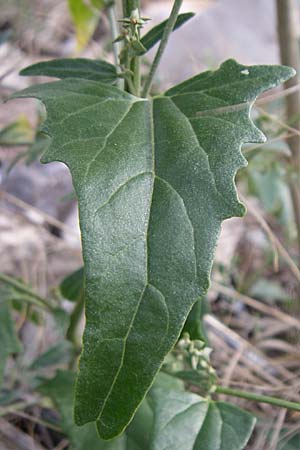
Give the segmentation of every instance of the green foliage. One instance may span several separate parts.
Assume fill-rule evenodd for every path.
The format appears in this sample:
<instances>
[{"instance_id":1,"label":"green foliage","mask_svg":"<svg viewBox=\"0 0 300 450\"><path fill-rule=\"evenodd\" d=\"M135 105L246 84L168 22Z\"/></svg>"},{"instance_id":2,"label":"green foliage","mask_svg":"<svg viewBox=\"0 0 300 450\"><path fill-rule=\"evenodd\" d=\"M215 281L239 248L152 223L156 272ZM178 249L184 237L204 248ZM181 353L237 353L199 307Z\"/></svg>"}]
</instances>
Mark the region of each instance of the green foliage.
<instances>
[{"instance_id":1,"label":"green foliage","mask_svg":"<svg viewBox=\"0 0 300 450\"><path fill-rule=\"evenodd\" d=\"M75 379L75 375L73 372L65 371L58 371L56 375L53 379L46 381L39 387L39 391L44 395L49 396L59 411L61 416L60 424L62 429L70 439L72 446L72 450L92 449L99 450L106 449L111 447L105 447L105 444L101 443L97 434L96 429L93 424L89 424L81 428L78 427L74 424L72 415L73 393L73 387Z\"/></svg>"},{"instance_id":2,"label":"green foliage","mask_svg":"<svg viewBox=\"0 0 300 450\"><path fill-rule=\"evenodd\" d=\"M55 377L50 380L44 381L39 387L39 391L44 395L50 397L60 414L60 424L64 432L70 440L71 444L71 450L81 450L85 449L98 450L144 450L149 447L149 432L152 422L152 413L146 401L142 405L137 414L126 435L121 436L108 442L101 440L98 435L94 424L88 424L82 427L76 426L73 421L73 391L75 379L75 373L61 370L57 372Z\"/></svg>"},{"instance_id":3,"label":"green foliage","mask_svg":"<svg viewBox=\"0 0 300 450\"><path fill-rule=\"evenodd\" d=\"M153 46L161 40L167 21L167 20L162 22L154 27L140 39L143 46L146 50L144 53L145 53L150 50ZM185 13L178 15L173 31L174 31L179 28L189 20L195 16L195 14L190 12L191 13Z\"/></svg>"},{"instance_id":4,"label":"green foliage","mask_svg":"<svg viewBox=\"0 0 300 450\"><path fill-rule=\"evenodd\" d=\"M9 355L19 352L21 348L15 329L14 323L12 318L10 310L10 306L6 295L3 289L1 287L0 296L0 340L1 344L0 349L0 388L2 384L4 372L6 361Z\"/></svg>"},{"instance_id":5,"label":"green foliage","mask_svg":"<svg viewBox=\"0 0 300 450\"><path fill-rule=\"evenodd\" d=\"M69 8L72 19L76 30L77 42L78 50L80 50L86 46L93 34L95 30L99 20L100 15L99 12L99 7L97 10L94 6L104 6L104 2L98 0L94 0L89 4L83 0L68 0Z\"/></svg>"},{"instance_id":6,"label":"green foliage","mask_svg":"<svg viewBox=\"0 0 300 450\"><path fill-rule=\"evenodd\" d=\"M291 439L285 440L285 442L279 442L278 446L276 450L298 450L300 446L300 436L299 434L295 434Z\"/></svg>"},{"instance_id":7,"label":"green foliage","mask_svg":"<svg viewBox=\"0 0 300 450\"><path fill-rule=\"evenodd\" d=\"M208 339L207 336L206 331L203 324L203 319L204 315L208 313L209 309L209 304L205 297L198 300L193 306L190 312L184 325L183 331L189 333L191 339L199 339L208 343Z\"/></svg>"},{"instance_id":8,"label":"green foliage","mask_svg":"<svg viewBox=\"0 0 300 450\"><path fill-rule=\"evenodd\" d=\"M73 372L59 370L51 380L46 380L37 388L42 395L50 397L60 414L60 426L70 440L73 450L81 450L87 448L95 450L160 450L164 448L193 450L242 450L250 437L256 419L250 414L228 403L211 401L185 391L183 383L175 378L169 376L162 373L158 376L152 389L138 410L133 421L123 435L108 442L100 439L93 424L87 424L82 427L78 427L73 423L72 416L73 392L75 377Z\"/></svg>"},{"instance_id":9,"label":"green foliage","mask_svg":"<svg viewBox=\"0 0 300 450\"><path fill-rule=\"evenodd\" d=\"M71 301L78 301L81 297L83 292L84 276L84 272L83 268L79 268L79 269L69 275L61 282L60 287L60 291L63 297Z\"/></svg>"},{"instance_id":10,"label":"green foliage","mask_svg":"<svg viewBox=\"0 0 300 450\"><path fill-rule=\"evenodd\" d=\"M263 153L257 153L250 156L249 166L247 171L244 175L247 181L249 193L257 196L260 200L266 212L275 216L284 227L286 233L292 235L291 230L293 223L293 212L289 189L287 182L287 167L281 162L286 153L284 146L275 148L270 147L266 147Z\"/></svg>"},{"instance_id":11,"label":"green foliage","mask_svg":"<svg viewBox=\"0 0 300 450\"><path fill-rule=\"evenodd\" d=\"M34 132L31 125L26 117L27 116L20 116L16 121L11 123L5 127L0 130L0 145L5 146L16 146L20 145L29 144L32 142L34 136Z\"/></svg>"},{"instance_id":12,"label":"green foliage","mask_svg":"<svg viewBox=\"0 0 300 450\"><path fill-rule=\"evenodd\" d=\"M154 403L154 420L153 441L151 446L151 450L171 449L174 450L242 450L247 443L251 435L255 422L255 418L250 414L233 405L227 403L208 400L194 394L186 392L174 390L172 391L160 388L154 388L151 393Z\"/></svg>"},{"instance_id":13,"label":"green foliage","mask_svg":"<svg viewBox=\"0 0 300 450\"><path fill-rule=\"evenodd\" d=\"M47 368L50 366L55 366L65 364L69 361L74 349L72 344L69 342L64 340L59 342L59 343L48 349L33 361L29 368L31 370L35 371Z\"/></svg>"},{"instance_id":14,"label":"green foliage","mask_svg":"<svg viewBox=\"0 0 300 450\"><path fill-rule=\"evenodd\" d=\"M54 77L62 79L69 78L81 78L89 80L99 81L104 83L113 84L117 78L117 74L115 66L103 60L91 60L83 58L65 58L41 62L27 67L20 72L20 75L27 76L43 76Z\"/></svg>"},{"instance_id":15,"label":"green foliage","mask_svg":"<svg viewBox=\"0 0 300 450\"><path fill-rule=\"evenodd\" d=\"M244 214L244 208L238 201L233 179L238 168L246 165L239 148L243 142L262 142L264 137L249 119L250 107L258 94L289 78L294 73L290 68L275 66L242 66L229 59L216 71L205 72L150 100L138 98L102 82L70 78L29 88L14 97L36 97L45 104L48 116L44 128L53 139L43 156L43 162L62 161L70 168L79 204L86 283L86 326L76 388L75 417L78 426L96 420L99 433L105 440L114 437L126 427L149 388L166 355L176 342L189 312L196 301L206 293L214 251L222 220ZM210 406L211 415L223 415L222 406Z\"/></svg>"}]
</instances>

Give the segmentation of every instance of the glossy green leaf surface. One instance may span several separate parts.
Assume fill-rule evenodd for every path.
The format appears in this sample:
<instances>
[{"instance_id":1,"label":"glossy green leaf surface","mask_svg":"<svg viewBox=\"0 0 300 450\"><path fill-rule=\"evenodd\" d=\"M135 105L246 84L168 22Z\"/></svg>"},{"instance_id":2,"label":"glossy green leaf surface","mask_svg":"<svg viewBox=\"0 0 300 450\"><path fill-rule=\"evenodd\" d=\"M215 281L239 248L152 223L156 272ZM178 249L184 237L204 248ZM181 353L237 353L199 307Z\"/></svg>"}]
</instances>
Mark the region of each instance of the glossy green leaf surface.
<instances>
[{"instance_id":1,"label":"glossy green leaf surface","mask_svg":"<svg viewBox=\"0 0 300 450\"><path fill-rule=\"evenodd\" d=\"M76 388L75 417L78 426L96 420L100 435L106 439L114 437L125 428L144 397L165 357L177 340L192 305L207 292L214 251L222 222L226 218L244 215L245 209L238 201L234 183L236 171L247 164L240 151L242 142L262 142L265 138L249 119L249 110L257 95L292 76L293 69L276 66L242 66L230 59L216 71L205 72L171 89L164 94L151 100L138 98L103 83L80 79L69 79L32 87L19 93L14 97L36 97L45 104L48 115L44 128L53 138L43 157L43 162L62 161L70 168L79 204L85 272L86 326Z\"/></svg>"},{"instance_id":2,"label":"glossy green leaf surface","mask_svg":"<svg viewBox=\"0 0 300 450\"><path fill-rule=\"evenodd\" d=\"M117 74L115 66L103 60L94 60L82 58L61 58L37 63L23 69L19 74L23 76L45 76L63 79L68 78L80 78L90 80L99 81L105 83L113 84L117 78Z\"/></svg>"},{"instance_id":3,"label":"glossy green leaf surface","mask_svg":"<svg viewBox=\"0 0 300 450\"><path fill-rule=\"evenodd\" d=\"M244 449L252 433L255 423L255 418L247 412L229 403L209 401L191 393L173 390L167 390L159 388L151 391L154 402L154 428L150 450L240 450Z\"/></svg>"},{"instance_id":4,"label":"glossy green leaf surface","mask_svg":"<svg viewBox=\"0 0 300 450\"><path fill-rule=\"evenodd\" d=\"M155 26L147 33L141 38L141 42L144 47L145 47L146 51L148 51L157 43L161 40L165 27L167 23L167 20L166 20ZM191 12L187 13L179 14L174 27L173 31L174 31L180 27L189 20L195 16L195 14Z\"/></svg>"}]
</instances>

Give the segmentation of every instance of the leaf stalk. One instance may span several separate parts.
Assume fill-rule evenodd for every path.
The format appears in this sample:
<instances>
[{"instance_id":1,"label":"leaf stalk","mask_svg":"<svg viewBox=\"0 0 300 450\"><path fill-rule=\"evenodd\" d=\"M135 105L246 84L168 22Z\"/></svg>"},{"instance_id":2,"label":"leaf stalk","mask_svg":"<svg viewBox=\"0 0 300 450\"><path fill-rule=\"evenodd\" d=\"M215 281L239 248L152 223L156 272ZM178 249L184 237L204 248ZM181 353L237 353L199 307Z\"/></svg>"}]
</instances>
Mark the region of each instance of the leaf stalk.
<instances>
[{"instance_id":1,"label":"leaf stalk","mask_svg":"<svg viewBox=\"0 0 300 450\"><path fill-rule=\"evenodd\" d=\"M260 403L264 403L271 404L276 406L294 410L300 411L300 403L288 401L286 400L274 397L262 395L230 388L217 385L215 393L227 395L256 401Z\"/></svg>"},{"instance_id":2,"label":"leaf stalk","mask_svg":"<svg viewBox=\"0 0 300 450\"><path fill-rule=\"evenodd\" d=\"M146 98L149 93L158 67L163 54L168 42L170 36L174 28L183 0L175 0L173 6L171 13L165 27L159 47L155 56L148 75L146 79L142 93L142 97Z\"/></svg>"}]
</instances>

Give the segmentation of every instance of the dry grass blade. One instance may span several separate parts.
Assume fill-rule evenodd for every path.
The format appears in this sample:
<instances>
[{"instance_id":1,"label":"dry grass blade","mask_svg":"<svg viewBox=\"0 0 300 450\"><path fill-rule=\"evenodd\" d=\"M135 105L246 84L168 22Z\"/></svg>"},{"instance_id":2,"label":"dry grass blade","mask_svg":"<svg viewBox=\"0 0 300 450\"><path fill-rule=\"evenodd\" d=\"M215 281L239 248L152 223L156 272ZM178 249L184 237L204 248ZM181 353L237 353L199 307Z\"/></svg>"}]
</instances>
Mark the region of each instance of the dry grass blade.
<instances>
[{"instance_id":1,"label":"dry grass blade","mask_svg":"<svg viewBox=\"0 0 300 450\"><path fill-rule=\"evenodd\" d=\"M9 423L4 419L0 419L0 450L46 450L31 437L20 430L16 427Z\"/></svg>"},{"instance_id":2,"label":"dry grass blade","mask_svg":"<svg viewBox=\"0 0 300 450\"><path fill-rule=\"evenodd\" d=\"M291 137L295 135L295 133L294 132L290 132L276 137L271 139L268 139L266 142L248 147L243 149L243 154L246 154L256 150L264 147L268 144L268 145ZM290 157L290 153L287 149L286 151L286 155Z\"/></svg>"},{"instance_id":3,"label":"dry grass blade","mask_svg":"<svg viewBox=\"0 0 300 450\"><path fill-rule=\"evenodd\" d=\"M37 214L46 222L68 233L70 233L76 236L77 238L77 233L70 227L62 222L33 206L16 197L15 196L4 191L0 191L0 199L2 198L6 200L14 205L19 207L27 211L32 211Z\"/></svg>"},{"instance_id":4,"label":"dry grass blade","mask_svg":"<svg viewBox=\"0 0 300 450\"><path fill-rule=\"evenodd\" d=\"M285 409L281 409L279 412L277 419L275 423L272 435L270 444L268 448L268 450L275 450L277 449L277 445L279 440L280 432L284 424L285 418L286 418L287 410Z\"/></svg>"},{"instance_id":5,"label":"dry grass blade","mask_svg":"<svg viewBox=\"0 0 300 450\"><path fill-rule=\"evenodd\" d=\"M278 119L277 117L271 114L263 109L258 107L258 111L260 111L260 113L264 115L274 122L275 123L279 125L283 128L284 128L293 133L293 135L300 135L300 131L297 129L293 127L292 127Z\"/></svg>"},{"instance_id":6,"label":"dry grass blade","mask_svg":"<svg viewBox=\"0 0 300 450\"><path fill-rule=\"evenodd\" d=\"M212 285L212 289L224 295L240 301L256 310L268 315L275 317L281 321L285 322L287 324L300 330L300 321L297 319L275 308L264 304L259 301L238 292L231 288L227 287L213 281Z\"/></svg>"},{"instance_id":7,"label":"dry grass blade","mask_svg":"<svg viewBox=\"0 0 300 450\"><path fill-rule=\"evenodd\" d=\"M289 96L300 90L300 83L296 85L291 87L280 91L273 94L267 94L257 100L256 101L257 106L258 105L270 103L275 100Z\"/></svg>"},{"instance_id":8,"label":"dry grass blade","mask_svg":"<svg viewBox=\"0 0 300 450\"><path fill-rule=\"evenodd\" d=\"M248 202L245 199L241 194L239 194L241 199L245 204L248 210L253 216L261 226L269 238L273 246L276 246L279 254L283 258L290 269L292 273L300 284L300 271L299 269L285 248L273 232L270 227L265 220L255 208Z\"/></svg>"},{"instance_id":9,"label":"dry grass blade","mask_svg":"<svg viewBox=\"0 0 300 450\"><path fill-rule=\"evenodd\" d=\"M241 358L257 373L267 381L278 386L279 384L284 389L284 384L277 377L281 377L289 380L293 378L293 374L284 368L279 366L278 364L271 359L267 358L266 356L238 334L219 321L217 318L210 314L204 315L204 323L215 333L228 344L228 346L237 350L244 348Z\"/></svg>"},{"instance_id":10,"label":"dry grass blade","mask_svg":"<svg viewBox=\"0 0 300 450\"><path fill-rule=\"evenodd\" d=\"M208 113L221 114L228 112L233 112L242 110L252 105L254 102L244 102L238 104L227 106L223 106L207 110L200 111L195 114L199 117ZM263 97L256 100L254 105L266 104L278 99L292 94L300 90L300 84L297 85L283 91L277 92L273 94L267 95ZM299 134L299 130L289 127L285 124L280 124L288 129L292 130L298 134ZM257 108L262 112L267 115L269 114L260 108ZM272 115L273 120L277 120L277 124L279 121Z\"/></svg>"}]
</instances>

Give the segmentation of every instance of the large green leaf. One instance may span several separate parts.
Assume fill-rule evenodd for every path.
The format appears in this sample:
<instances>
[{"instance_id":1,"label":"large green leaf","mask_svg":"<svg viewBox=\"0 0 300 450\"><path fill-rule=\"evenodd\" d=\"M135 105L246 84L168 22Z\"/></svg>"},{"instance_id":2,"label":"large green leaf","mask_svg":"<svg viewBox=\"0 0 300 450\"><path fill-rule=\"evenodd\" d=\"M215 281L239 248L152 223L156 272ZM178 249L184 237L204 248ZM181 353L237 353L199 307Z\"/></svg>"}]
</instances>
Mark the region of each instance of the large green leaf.
<instances>
[{"instance_id":1,"label":"large green leaf","mask_svg":"<svg viewBox=\"0 0 300 450\"><path fill-rule=\"evenodd\" d=\"M159 388L154 388L151 393L154 400L154 427L151 444L151 450L240 450L244 449L251 435L255 422L255 418L247 412L231 404L223 402L215 402L204 399L195 394L173 390L167 390Z\"/></svg>"},{"instance_id":2,"label":"large green leaf","mask_svg":"<svg viewBox=\"0 0 300 450\"><path fill-rule=\"evenodd\" d=\"M205 72L175 87L152 100L137 98L114 87L94 81L69 79L32 87L19 93L14 97L35 97L43 101L49 115L44 127L53 139L43 157L43 162L62 161L70 168L79 203L86 285L86 326L76 390L75 417L77 425L96 420L100 436L110 438L121 432L128 423L148 390L164 358L176 341L192 306L207 291L214 252L222 220L244 214L245 208L238 201L233 179L238 168L246 164L240 150L242 142L261 142L265 138L248 117L251 104L259 93L276 85L293 75L293 69L276 66L243 66L230 59L216 71Z\"/></svg>"},{"instance_id":3,"label":"large green leaf","mask_svg":"<svg viewBox=\"0 0 300 450\"><path fill-rule=\"evenodd\" d=\"M100 81L106 83L114 83L117 78L117 74L115 66L103 60L94 60L82 58L61 58L37 63L23 69L19 74L23 76L45 76L63 79L68 78L81 78L89 80Z\"/></svg>"}]
</instances>

